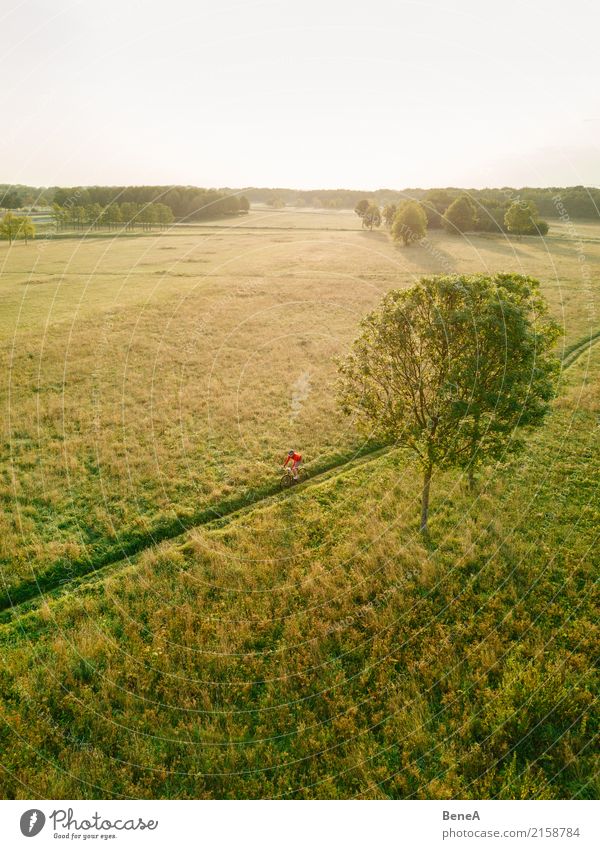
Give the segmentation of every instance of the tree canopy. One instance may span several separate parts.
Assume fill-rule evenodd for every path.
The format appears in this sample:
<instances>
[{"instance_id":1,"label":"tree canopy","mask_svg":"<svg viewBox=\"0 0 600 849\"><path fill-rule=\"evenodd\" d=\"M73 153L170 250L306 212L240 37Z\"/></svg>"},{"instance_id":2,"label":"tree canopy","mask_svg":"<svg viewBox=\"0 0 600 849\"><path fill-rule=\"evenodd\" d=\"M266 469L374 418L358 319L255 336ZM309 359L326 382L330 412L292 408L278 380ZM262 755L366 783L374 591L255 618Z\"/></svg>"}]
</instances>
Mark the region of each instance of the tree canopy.
<instances>
[{"instance_id":1,"label":"tree canopy","mask_svg":"<svg viewBox=\"0 0 600 849\"><path fill-rule=\"evenodd\" d=\"M357 203L366 197L381 208L410 199L423 202L428 218L428 228L433 229L443 225L435 212L442 214L455 199L465 193L465 188L443 187L426 190L418 188L396 190L383 188L367 193L363 190L335 189L302 190L286 188L241 187L236 189L223 188L218 190L186 186L147 186L66 188L60 187L39 188L10 184L0 184L0 208L6 206L2 199L10 192L16 192L17 208L21 206L49 206L54 200L63 207L68 200L71 204L97 202L103 207L112 202L163 202L170 206L176 218L193 220L223 214L219 208L221 198L225 207L230 202L223 199L243 194L250 202L270 203L271 198L277 197L287 206L304 206L331 209L354 209ZM557 202L572 219L597 219L600 206L600 188L579 185L568 187L512 187L468 189L468 194L475 204L478 214L476 229L497 232L504 231L504 213L515 200L534 203L541 217L557 217ZM72 196L78 192L78 199Z\"/></svg>"},{"instance_id":2,"label":"tree canopy","mask_svg":"<svg viewBox=\"0 0 600 849\"><path fill-rule=\"evenodd\" d=\"M504 187L477 189L468 189L468 195L473 201L478 212L477 228L500 233L503 229L503 216L509 205L516 199L535 203L542 217L553 217L557 216L557 197L571 218L597 219L600 206L600 188L580 186L566 187ZM367 193L363 190L335 189L300 190L280 188L253 188L244 188L244 193L253 201L266 203L274 193L283 198L288 206L309 206L320 208L354 209L359 201L367 197L382 208L391 203L398 204L407 199L422 201L428 216L428 225L430 230L443 225L435 213L443 214L449 205L465 192L465 188L441 187L427 190L416 188L396 190L382 188Z\"/></svg>"},{"instance_id":3,"label":"tree canopy","mask_svg":"<svg viewBox=\"0 0 600 849\"><path fill-rule=\"evenodd\" d=\"M454 234L459 233L463 233L475 230L477 219L477 212L475 204L468 195L463 195L452 202L442 217L442 226L449 232Z\"/></svg>"},{"instance_id":4,"label":"tree canopy","mask_svg":"<svg viewBox=\"0 0 600 849\"><path fill-rule=\"evenodd\" d=\"M374 204L369 204L362 218L363 226L371 230L375 227L379 227L381 223L381 214L378 206Z\"/></svg>"},{"instance_id":5,"label":"tree canopy","mask_svg":"<svg viewBox=\"0 0 600 849\"><path fill-rule=\"evenodd\" d=\"M548 226L547 222L540 220L538 216L537 208L533 202L516 201L507 209L504 219L504 223L508 232L520 235L545 235L548 231Z\"/></svg>"},{"instance_id":6,"label":"tree canopy","mask_svg":"<svg viewBox=\"0 0 600 849\"><path fill-rule=\"evenodd\" d=\"M23 239L27 245L29 239L35 237L35 227L30 217L26 216L17 216L8 211L0 221L0 236L8 240L10 244L17 239Z\"/></svg>"},{"instance_id":7,"label":"tree canopy","mask_svg":"<svg viewBox=\"0 0 600 849\"><path fill-rule=\"evenodd\" d=\"M406 247L416 241L420 240L425 236L427 228L427 217L421 205L414 201L406 201L401 204L396 213L393 221L392 230L392 235L395 241L402 241Z\"/></svg>"},{"instance_id":8,"label":"tree canopy","mask_svg":"<svg viewBox=\"0 0 600 849\"><path fill-rule=\"evenodd\" d=\"M12 210L21 208L23 202L22 195L18 192L14 190L9 190L3 193L0 190L0 207Z\"/></svg>"},{"instance_id":9,"label":"tree canopy","mask_svg":"<svg viewBox=\"0 0 600 849\"><path fill-rule=\"evenodd\" d=\"M56 229L96 230L104 228L112 229L121 227L127 230L138 228L149 230L156 226L163 227L172 223L174 218L171 208L165 204L161 203L140 204L131 202L121 203L111 203L104 207L97 203L62 207L54 203L52 213Z\"/></svg>"},{"instance_id":10,"label":"tree canopy","mask_svg":"<svg viewBox=\"0 0 600 849\"><path fill-rule=\"evenodd\" d=\"M368 198L361 198L357 203L354 210L358 217L364 221L364 216L370 204Z\"/></svg>"},{"instance_id":11,"label":"tree canopy","mask_svg":"<svg viewBox=\"0 0 600 849\"><path fill-rule=\"evenodd\" d=\"M249 211L245 204L250 202L246 196L241 207L238 195L227 190L221 190L185 187L137 186L105 187L86 187L58 188L54 190L53 202L60 208L69 210L77 206L89 207L96 205L102 209L112 205L135 204L139 207L147 207L153 204L162 204L170 208L174 218L184 221L191 221L209 219Z\"/></svg>"},{"instance_id":12,"label":"tree canopy","mask_svg":"<svg viewBox=\"0 0 600 849\"><path fill-rule=\"evenodd\" d=\"M391 228L397 209L397 205L394 203L389 203L384 206L383 212L383 218L387 227Z\"/></svg>"},{"instance_id":13,"label":"tree canopy","mask_svg":"<svg viewBox=\"0 0 600 849\"><path fill-rule=\"evenodd\" d=\"M541 423L553 397L558 361L550 352L559 334L559 327L550 319L536 280L518 275L502 274L495 276L451 276L425 277L411 289L390 291L375 310L362 321L362 331L347 357L340 362L339 401L342 409L366 435L413 450L422 468L421 530L427 533L430 484L434 468L457 467L467 471L471 481L475 470L485 463L521 448L518 431Z\"/></svg>"},{"instance_id":14,"label":"tree canopy","mask_svg":"<svg viewBox=\"0 0 600 849\"><path fill-rule=\"evenodd\" d=\"M427 226L431 229L438 229L442 228L442 216L453 201L453 197L448 190L441 189L433 189L426 192L421 202L427 218Z\"/></svg>"}]
</instances>

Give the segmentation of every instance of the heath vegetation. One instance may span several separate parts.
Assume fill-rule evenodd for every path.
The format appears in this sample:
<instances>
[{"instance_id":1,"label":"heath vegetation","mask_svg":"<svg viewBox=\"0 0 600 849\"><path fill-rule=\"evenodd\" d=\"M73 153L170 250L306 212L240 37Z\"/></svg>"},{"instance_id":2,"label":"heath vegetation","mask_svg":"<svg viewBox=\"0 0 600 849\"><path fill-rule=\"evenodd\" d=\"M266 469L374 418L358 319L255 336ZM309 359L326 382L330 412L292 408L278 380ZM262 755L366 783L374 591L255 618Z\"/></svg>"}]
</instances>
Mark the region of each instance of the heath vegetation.
<instances>
[{"instance_id":1,"label":"heath vegetation","mask_svg":"<svg viewBox=\"0 0 600 849\"><path fill-rule=\"evenodd\" d=\"M348 210L292 208L283 189L284 208L252 208L247 215L148 232L80 233L0 247L0 348L3 409L0 472L0 564L2 569L0 741L4 797L133 797L594 798L596 603L594 577L598 527L600 359L596 345L600 229L593 223L578 225L576 240L565 222L554 220L545 239L473 232L466 241L445 230L443 220L459 197L389 198L382 218L392 228L402 201L420 202L430 230L407 251L354 215L355 197ZM400 429L360 433L336 402L337 357L345 360L362 331L382 336L407 308L452 318L457 370L430 375L440 421L463 432L447 455L404 404ZM423 469L416 446L437 455L428 537L418 532ZM288 448L302 451L310 480L282 495L277 489L278 469ZM477 299L480 335L467 334L466 315ZM510 333L497 345L500 303ZM155 196L122 198L122 203L163 203ZM487 347L486 371L469 339ZM354 419L366 409L353 393ZM502 392L500 350L509 393ZM89 202L110 206L112 198L89 197ZM376 192L366 205L386 206Z\"/></svg>"}]
</instances>

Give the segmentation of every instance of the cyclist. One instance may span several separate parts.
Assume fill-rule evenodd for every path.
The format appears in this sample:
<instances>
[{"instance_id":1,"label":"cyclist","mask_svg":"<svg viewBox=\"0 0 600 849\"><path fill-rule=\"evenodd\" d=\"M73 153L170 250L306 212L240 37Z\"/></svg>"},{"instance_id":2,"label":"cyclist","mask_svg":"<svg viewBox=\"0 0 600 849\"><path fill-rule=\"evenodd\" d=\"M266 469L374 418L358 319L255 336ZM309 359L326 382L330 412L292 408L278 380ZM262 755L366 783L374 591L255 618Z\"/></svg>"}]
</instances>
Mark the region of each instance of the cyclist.
<instances>
[{"instance_id":1,"label":"cyclist","mask_svg":"<svg viewBox=\"0 0 600 849\"><path fill-rule=\"evenodd\" d=\"M290 450L287 455L286 459L283 465L284 468L286 468L288 464L291 464L290 468L294 478L294 480L298 481L298 467L302 459L302 455L293 450Z\"/></svg>"}]
</instances>

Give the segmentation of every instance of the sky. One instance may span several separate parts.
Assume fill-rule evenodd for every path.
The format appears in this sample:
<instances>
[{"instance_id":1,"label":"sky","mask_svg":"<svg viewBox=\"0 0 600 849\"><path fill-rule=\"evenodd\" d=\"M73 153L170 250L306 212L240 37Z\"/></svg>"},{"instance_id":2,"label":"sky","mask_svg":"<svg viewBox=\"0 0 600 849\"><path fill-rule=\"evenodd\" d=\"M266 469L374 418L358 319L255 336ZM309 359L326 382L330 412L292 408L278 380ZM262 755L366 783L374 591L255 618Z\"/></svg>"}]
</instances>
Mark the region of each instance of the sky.
<instances>
[{"instance_id":1,"label":"sky","mask_svg":"<svg viewBox=\"0 0 600 849\"><path fill-rule=\"evenodd\" d=\"M375 189L380 187L600 185L600 94L597 37L600 26L600 8L594 0L501 0L432 0L423 3L398 0L210 0L1 0L0 11L0 182L31 185L174 184L240 188L248 186Z\"/></svg>"}]
</instances>

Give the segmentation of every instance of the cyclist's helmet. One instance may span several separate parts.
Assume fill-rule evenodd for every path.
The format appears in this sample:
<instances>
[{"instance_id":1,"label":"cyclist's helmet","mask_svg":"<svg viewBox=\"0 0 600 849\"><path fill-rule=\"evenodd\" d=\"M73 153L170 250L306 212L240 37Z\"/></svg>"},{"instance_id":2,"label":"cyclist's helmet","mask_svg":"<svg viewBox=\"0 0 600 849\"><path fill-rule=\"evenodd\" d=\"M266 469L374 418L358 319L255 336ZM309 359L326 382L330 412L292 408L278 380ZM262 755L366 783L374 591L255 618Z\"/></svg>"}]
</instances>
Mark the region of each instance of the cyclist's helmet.
<instances>
[{"instance_id":1,"label":"cyclist's helmet","mask_svg":"<svg viewBox=\"0 0 600 849\"><path fill-rule=\"evenodd\" d=\"M288 456L290 457L293 456L295 452L293 451L295 450L291 450L288 452Z\"/></svg>"}]
</instances>

